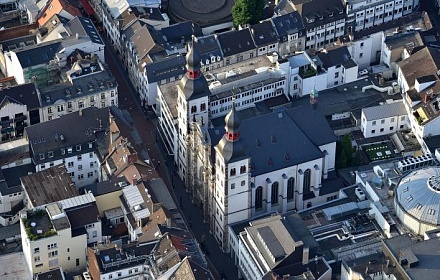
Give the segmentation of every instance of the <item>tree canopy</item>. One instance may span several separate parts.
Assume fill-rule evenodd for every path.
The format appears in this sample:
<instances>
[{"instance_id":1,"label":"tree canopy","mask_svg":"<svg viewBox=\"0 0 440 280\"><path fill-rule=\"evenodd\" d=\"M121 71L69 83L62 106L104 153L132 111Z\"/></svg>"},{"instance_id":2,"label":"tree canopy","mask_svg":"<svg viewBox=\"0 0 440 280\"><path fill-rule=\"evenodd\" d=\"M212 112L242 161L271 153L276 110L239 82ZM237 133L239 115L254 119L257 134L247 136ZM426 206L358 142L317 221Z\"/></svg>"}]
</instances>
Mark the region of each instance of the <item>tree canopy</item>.
<instances>
[{"instance_id":1,"label":"tree canopy","mask_svg":"<svg viewBox=\"0 0 440 280\"><path fill-rule=\"evenodd\" d=\"M264 4L264 0L236 0L234 5L232 8L232 15L235 28L236 26L248 24L253 24L257 23L262 19L263 15Z\"/></svg>"}]
</instances>

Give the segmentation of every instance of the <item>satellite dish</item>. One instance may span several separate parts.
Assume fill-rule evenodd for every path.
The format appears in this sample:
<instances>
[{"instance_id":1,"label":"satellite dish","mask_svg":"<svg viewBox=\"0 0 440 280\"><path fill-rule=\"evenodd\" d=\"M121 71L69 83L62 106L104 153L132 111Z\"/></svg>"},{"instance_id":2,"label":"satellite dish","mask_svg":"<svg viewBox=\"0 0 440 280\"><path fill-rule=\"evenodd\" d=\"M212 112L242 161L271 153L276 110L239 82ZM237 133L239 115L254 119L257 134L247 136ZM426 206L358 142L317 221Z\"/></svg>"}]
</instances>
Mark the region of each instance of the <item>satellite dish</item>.
<instances>
[{"instance_id":1,"label":"satellite dish","mask_svg":"<svg viewBox=\"0 0 440 280\"><path fill-rule=\"evenodd\" d=\"M35 227L36 225L35 221L34 223L33 221L30 225L32 226L30 227Z\"/></svg>"}]
</instances>

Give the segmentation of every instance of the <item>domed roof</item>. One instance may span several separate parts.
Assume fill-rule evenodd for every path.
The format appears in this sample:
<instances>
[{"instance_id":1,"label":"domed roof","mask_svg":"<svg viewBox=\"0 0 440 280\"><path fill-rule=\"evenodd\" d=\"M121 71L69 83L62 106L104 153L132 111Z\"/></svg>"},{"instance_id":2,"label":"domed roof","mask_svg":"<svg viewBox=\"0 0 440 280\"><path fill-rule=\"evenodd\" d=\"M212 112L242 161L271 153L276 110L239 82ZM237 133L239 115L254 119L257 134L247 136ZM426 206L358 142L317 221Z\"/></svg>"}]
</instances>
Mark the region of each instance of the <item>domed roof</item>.
<instances>
[{"instance_id":1,"label":"domed roof","mask_svg":"<svg viewBox=\"0 0 440 280\"><path fill-rule=\"evenodd\" d=\"M425 169L417 170L412 172L402 179L396 190L396 203L407 213L422 222L434 225L440 225L440 168L431 167Z\"/></svg>"},{"instance_id":2,"label":"domed roof","mask_svg":"<svg viewBox=\"0 0 440 280\"><path fill-rule=\"evenodd\" d=\"M231 111L229 112L225 118L226 130L226 131L231 132L238 132L241 121L236 111L235 106L235 99L234 97L232 102L233 102Z\"/></svg>"},{"instance_id":3,"label":"domed roof","mask_svg":"<svg viewBox=\"0 0 440 280\"><path fill-rule=\"evenodd\" d=\"M193 43L186 56L186 60L187 62L186 66L188 70L197 71L201 70L200 69L200 64L201 58L199 53L194 47L194 43Z\"/></svg>"}]
</instances>

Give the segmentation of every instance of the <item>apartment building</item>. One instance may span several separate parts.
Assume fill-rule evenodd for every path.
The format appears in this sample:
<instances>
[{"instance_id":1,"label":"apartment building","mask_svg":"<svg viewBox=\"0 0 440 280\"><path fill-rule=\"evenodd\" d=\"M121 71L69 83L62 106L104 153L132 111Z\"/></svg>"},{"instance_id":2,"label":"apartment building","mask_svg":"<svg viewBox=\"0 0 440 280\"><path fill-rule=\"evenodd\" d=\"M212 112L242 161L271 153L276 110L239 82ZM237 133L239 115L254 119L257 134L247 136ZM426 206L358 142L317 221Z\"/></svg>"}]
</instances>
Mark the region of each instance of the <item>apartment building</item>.
<instances>
[{"instance_id":1,"label":"apartment building","mask_svg":"<svg viewBox=\"0 0 440 280\"><path fill-rule=\"evenodd\" d=\"M102 108L90 107L70 114L64 115L50 121L27 127L25 131L26 137L29 143L29 147L33 164L35 164L36 170L38 172L60 164L64 165L76 186L79 190L86 185L93 183L98 180L98 173L100 169L96 151L101 140L105 144L105 137L108 133L108 128L110 120L109 108Z\"/></svg>"},{"instance_id":2,"label":"apartment building","mask_svg":"<svg viewBox=\"0 0 440 280\"><path fill-rule=\"evenodd\" d=\"M365 138L386 135L395 133L395 132L408 129L408 122L407 113L403 102L404 101L400 100L395 102L385 103L378 106L370 107L362 109L361 118L361 130Z\"/></svg>"},{"instance_id":3,"label":"apartment building","mask_svg":"<svg viewBox=\"0 0 440 280\"><path fill-rule=\"evenodd\" d=\"M84 57L77 60L72 63L70 69L61 75L63 82L53 87L50 87L40 90L41 101L41 122L49 121L70 113L86 109L92 107L101 108L105 108L118 105L118 86L116 80L111 73L106 65L101 62L97 56L86 54L82 54Z\"/></svg>"},{"instance_id":4,"label":"apartment building","mask_svg":"<svg viewBox=\"0 0 440 280\"><path fill-rule=\"evenodd\" d=\"M78 272L86 268L86 261L87 236L85 233L76 235L72 230L68 217L65 212L57 203L53 203L41 208L30 209L21 214L20 225L23 250L28 268L34 274L47 271L55 268L62 267L65 272Z\"/></svg>"}]
</instances>

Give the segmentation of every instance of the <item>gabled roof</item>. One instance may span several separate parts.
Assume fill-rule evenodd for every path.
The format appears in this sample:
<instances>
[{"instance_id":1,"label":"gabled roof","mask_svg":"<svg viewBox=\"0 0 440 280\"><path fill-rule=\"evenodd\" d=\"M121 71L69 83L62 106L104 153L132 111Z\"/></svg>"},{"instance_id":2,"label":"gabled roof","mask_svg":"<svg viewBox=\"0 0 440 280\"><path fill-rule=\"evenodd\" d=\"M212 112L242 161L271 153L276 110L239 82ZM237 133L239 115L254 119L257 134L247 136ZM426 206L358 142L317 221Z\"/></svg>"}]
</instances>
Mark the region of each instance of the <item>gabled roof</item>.
<instances>
[{"instance_id":1,"label":"gabled roof","mask_svg":"<svg viewBox=\"0 0 440 280\"><path fill-rule=\"evenodd\" d=\"M74 151L76 145L87 144L96 141L96 133L107 130L109 123L109 109L105 108L99 109L95 107L90 107L78 112L67 114L60 117L49 122L40 123L25 128L26 135L33 152L36 153L50 151L58 151L62 148L71 147ZM80 151L80 153L84 153L84 151ZM75 150L72 154L74 155Z\"/></svg>"},{"instance_id":2,"label":"gabled roof","mask_svg":"<svg viewBox=\"0 0 440 280\"><path fill-rule=\"evenodd\" d=\"M253 50L256 48L255 44L253 40L249 29L246 28L241 30L236 30L225 32L218 34L218 40L222 49L225 58L226 57Z\"/></svg>"},{"instance_id":3,"label":"gabled roof","mask_svg":"<svg viewBox=\"0 0 440 280\"><path fill-rule=\"evenodd\" d=\"M407 113L405 107L402 101L398 101L398 102L389 103L380 105L378 106L363 108L362 110L365 116L367 121L374 120L382 119L392 117L396 117L404 115L408 114Z\"/></svg>"},{"instance_id":4,"label":"gabled roof","mask_svg":"<svg viewBox=\"0 0 440 280\"><path fill-rule=\"evenodd\" d=\"M276 36L276 33L273 27L271 22L268 20L261 22L257 24L255 24L250 27L251 31L254 41L257 46L257 47L264 46L269 44L276 43L278 40Z\"/></svg>"},{"instance_id":5,"label":"gabled roof","mask_svg":"<svg viewBox=\"0 0 440 280\"><path fill-rule=\"evenodd\" d=\"M326 52L321 52L316 55L320 58L319 59L323 62L323 67L326 69L339 65L349 60L350 60L351 56L346 46L343 46L332 49L324 51Z\"/></svg>"},{"instance_id":6,"label":"gabled roof","mask_svg":"<svg viewBox=\"0 0 440 280\"><path fill-rule=\"evenodd\" d=\"M95 201L86 205L82 205L72 208L66 209L65 211L71 225L72 230L83 228L87 225L95 223L99 221L99 212Z\"/></svg>"},{"instance_id":7,"label":"gabled roof","mask_svg":"<svg viewBox=\"0 0 440 280\"><path fill-rule=\"evenodd\" d=\"M211 58L214 57L217 62L218 58L223 59L223 54L222 54L220 46L216 36L214 35L206 35L208 36L201 37L197 37L197 38L194 43L200 55L202 62L205 63L209 59L211 64Z\"/></svg>"},{"instance_id":8,"label":"gabled roof","mask_svg":"<svg viewBox=\"0 0 440 280\"><path fill-rule=\"evenodd\" d=\"M150 63L145 65L145 67L147 74L148 82L151 83L156 82L173 77L176 77L185 73L185 58L181 55L172 55L174 56L169 56L162 60L155 62Z\"/></svg>"},{"instance_id":9,"label":"gabled roof","mask_svg":"<svg viewBox=\"0 0 440 280\"><path fill-rule=\"evenodd\" d=\"M252 170L252 176L256 176L323 157L323 154L317 146L336 141L336 138L326 122L324 117L319 110L314 111L308 106L303 106L306 108L298 107L286 111L274 112L242 120L240 127L240 138L247 156L251 157L253 165ZM214 147L220 140L226 131L222 126L208 130Z\"/></svg>"},{"instance_id":10,"label":"gabled roof","mask_svg":"<svg viewBox=\"0 0 440 280\"><path fill-rule=\"evenodd\" d=\"M287 14L271 18L271 20L274 26L280 41L283 42L287 41L287 36L285 35L292 35L290 34L301 33L304 29L304 27L300 14L296 11Z\"/></svg>"},{"instance_id":11,"label":"gabled roof","mask_svg":"<svg viewBox=\"0 0 440 280\"><path fill-rule=\"evenodd\" d=\"M430 75L436 73L440 68L440 50L433 48L429 47L425 47L413 54L408 58L399 63L399 67L405 77L407 83L410 88L415 85L415 79L419 77L424 76Z\"/></svg>"},{"instance_id":12,"label":"gabled roof","mask_svg":"<svg viewBox=\"0 0 440 280\"><path fill-rule=\"evenodd\" d=\"M39 100L36 87L34 83L30 83L24 84L8 88L3 88L0 92L0 110L4 106L9 103L14 103L19 104L26 105L29 111L33 109L36 109L40 107Z\"/></svg>"},{"instance_id":13,"label":"gabled roof","mask_svg":"<svg viewBox=\"0 0 440 280\"><path fill-rule=\"evenodd\" d=\"M81 16L81 13L78 8L77 8L66 1L64 0L52 0L46 4L45 8L41 11L39 15L40 15L37 21L40 26L44 25L54 14L59 14L63 11L64 11L69 14L73 17L77 16Z\"/></svg>"},{"instance_id":14,"label":"gabled roof","mask_svg":"<svg viewBox=\"0 0 440 280\"><path fill-rule=\"evenodd\" d=\"M344 6L342 0L294 0L291 2L295 5L295 9L301 14L306 29L317 27L328 23L337 21L345 18L345 11Z\"/></svg>"},{"instance_id":15,"label":"gabled roof","mask_svg":"<svg viewBox=\"0 0 440 280\"><path fill-rule=\"evenodd\" d=\"M180 22L161 29L160 32L164 36L166 37L167 41L171 44L183 43L182 42L182 41L187 42L191 40L192 35L196 36L203 36L202 30L201 30L199 26L188 21L184 21L186 22Z\"/></svg>"},{"instance_id":16,"label":"gabled roof","mask_svg":"<svg viewBox=\"0 0 440 280\"><path fill-rule=\"evenodd\" d=\"M89 37L92 42L96 44L99 44L104 45L104 43L101 38L98 32L93 23L90 19L82 17L76 17L70 21L66 24L66 28L70 29L70 34L77 34L80 36L84 36Z\"/></svg>"},{"instance_id":17,"label":"gabled roof","mask_svg":"<svg viewBox=\"0 0 440 280\"><path fill-rule=\"evenodd\" d=\"M146 25L140 28L131 39L133 43L134 47L137 51L137 56L141 59L148 55L151 51L152 52L163 50L163 47L157 45L150 32L150 31Z\"/></svg>"}]
</instances>

